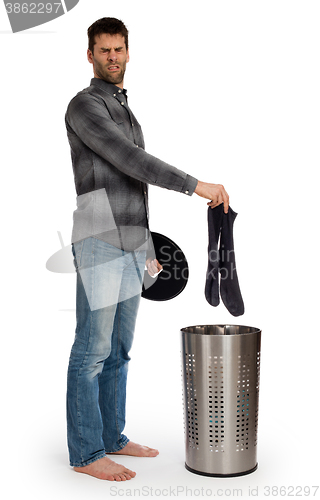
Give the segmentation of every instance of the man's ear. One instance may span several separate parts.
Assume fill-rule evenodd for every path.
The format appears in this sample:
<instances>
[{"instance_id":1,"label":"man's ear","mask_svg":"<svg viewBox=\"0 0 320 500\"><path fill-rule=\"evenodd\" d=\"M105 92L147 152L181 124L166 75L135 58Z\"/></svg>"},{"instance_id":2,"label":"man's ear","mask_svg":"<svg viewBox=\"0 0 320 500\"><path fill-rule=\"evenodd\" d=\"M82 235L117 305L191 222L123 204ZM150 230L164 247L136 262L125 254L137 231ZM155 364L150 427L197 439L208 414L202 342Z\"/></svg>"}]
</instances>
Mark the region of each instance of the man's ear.
<instances>
[{"instance_id":1,"label":"man's ear","mask_svg":"<svg viewBox=\"0 0 320 500\"><path fill-rule=\"evenodd\" d=\"M89 62L89 63L93 64L93 55L91 50L89 48L87 51L87 58Z\"/></svg>"},{"instance_id":2,"label":"man's ear","mask_svg":"<svg viewBox=\"0 0 320 500\"><path fill-rule=\"evenodd\" d=\"M129 54L129 49L127 49L127 52L126 63L128 63L130 59Z\"/></svg>"}]
</instances>

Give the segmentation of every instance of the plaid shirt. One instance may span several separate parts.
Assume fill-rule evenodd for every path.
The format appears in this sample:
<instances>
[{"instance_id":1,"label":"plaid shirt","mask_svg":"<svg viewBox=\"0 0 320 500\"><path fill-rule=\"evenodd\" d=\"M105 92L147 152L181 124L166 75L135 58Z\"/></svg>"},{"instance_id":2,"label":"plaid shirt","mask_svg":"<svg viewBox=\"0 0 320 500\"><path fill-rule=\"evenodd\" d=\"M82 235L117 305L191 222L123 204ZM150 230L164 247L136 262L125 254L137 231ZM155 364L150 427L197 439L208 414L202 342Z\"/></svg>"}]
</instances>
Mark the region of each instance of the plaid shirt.
<instances>
[{"instance_id":1,"label":"plaid shirt","mask_svg":"<svg viewBox=\"0 0 320 500\"><path fill-rule=\"evenodd\" d=\"M141 127L128 106L127 102L126 91L101 79L93 78L90 86L77 94L70 102L66 114L66 127L70 146L75 184L77 195L77 209L74 213L72 243L88 237L93 236L128 251L136 249L146 238L148 226L148 183L192 196L197 184L197 179L147 153L144 149L144 141Z\"/></svg>"}]
</instances>

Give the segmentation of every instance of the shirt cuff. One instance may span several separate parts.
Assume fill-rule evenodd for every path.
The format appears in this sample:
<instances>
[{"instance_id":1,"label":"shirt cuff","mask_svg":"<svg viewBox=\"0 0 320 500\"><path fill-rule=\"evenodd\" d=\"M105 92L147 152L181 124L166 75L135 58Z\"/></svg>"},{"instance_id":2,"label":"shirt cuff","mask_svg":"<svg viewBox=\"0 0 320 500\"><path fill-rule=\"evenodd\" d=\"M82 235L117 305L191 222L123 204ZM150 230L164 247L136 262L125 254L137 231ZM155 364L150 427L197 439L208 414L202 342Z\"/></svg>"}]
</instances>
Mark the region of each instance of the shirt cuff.
<instances>
[{"instance_id":1,"label":"shirt cuff","mask_svg":"<svg viewBox=\"0 0 320 500\"><path fill-rule=\"evenodd\" d=\"M182 188L181 192L187 195L191 196L194 192L198 183L198 180L195 178L187 174L187 176L184 184Z\"/></svg>"}]
</instances>

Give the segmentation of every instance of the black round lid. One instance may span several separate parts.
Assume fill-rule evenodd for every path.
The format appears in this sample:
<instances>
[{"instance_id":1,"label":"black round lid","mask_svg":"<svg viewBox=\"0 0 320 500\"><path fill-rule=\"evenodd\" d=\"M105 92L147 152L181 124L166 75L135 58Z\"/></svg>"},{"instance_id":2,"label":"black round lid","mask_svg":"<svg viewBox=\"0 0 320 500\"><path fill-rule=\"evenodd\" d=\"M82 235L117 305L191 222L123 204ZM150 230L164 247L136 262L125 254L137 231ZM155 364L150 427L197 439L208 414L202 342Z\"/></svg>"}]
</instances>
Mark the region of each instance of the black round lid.
<instances>
[{"instance_id":1,"label":"black round lid","mask_svg":"<svg viewBox=\"0 0 320 500\"><path fill-rule=\"evenodd\" d=\"M172 299L181 293L184 289L188 281L189 273L188 263L184 254L177 244L164 235L155 232L151 232L156 258L163 267L163 269L154 279L145 270L142 291L142 297L150 300L161 301Z\"/></svg>"}]
</instances>

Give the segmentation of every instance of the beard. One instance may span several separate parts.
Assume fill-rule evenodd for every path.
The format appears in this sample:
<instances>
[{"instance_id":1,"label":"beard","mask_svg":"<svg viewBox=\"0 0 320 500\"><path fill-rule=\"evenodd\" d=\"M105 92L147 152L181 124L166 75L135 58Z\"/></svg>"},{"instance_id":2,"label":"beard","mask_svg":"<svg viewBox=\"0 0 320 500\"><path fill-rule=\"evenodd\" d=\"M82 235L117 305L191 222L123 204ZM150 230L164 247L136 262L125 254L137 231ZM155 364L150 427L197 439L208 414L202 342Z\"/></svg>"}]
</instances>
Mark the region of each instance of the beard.
<instances>
[{"instance_id":1,"label":"beard","mask_svg":"<svg viewBox=\"0 0 320 500\"><path fill-rule=\"evenodd\" d=\"M95 64L94 67L95 72L99 78L100 78L109 83L115 84L115 85L119 84L123 82L124 76L126 69L126 62L114 64L103 65L94 59ZM108 67L111 66L115 66L115 65L119 66L119 71L113 73L108 71Z\"/></svg>"}]
</instances>

